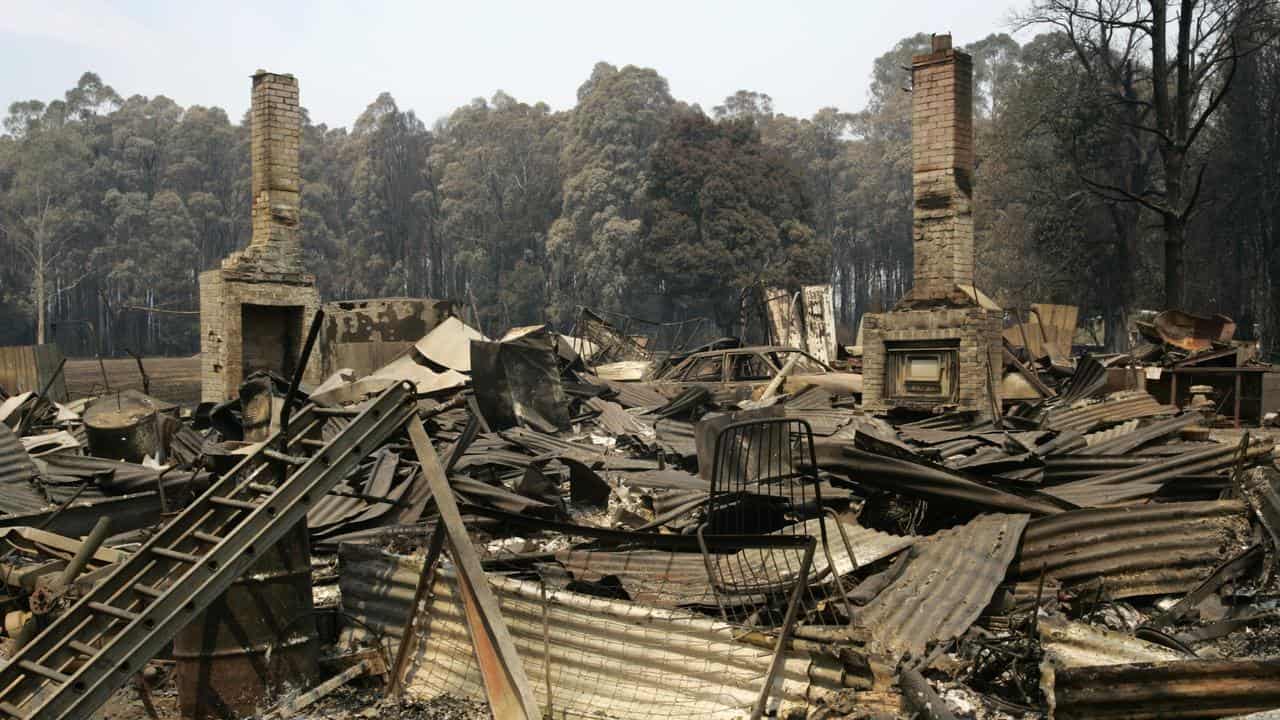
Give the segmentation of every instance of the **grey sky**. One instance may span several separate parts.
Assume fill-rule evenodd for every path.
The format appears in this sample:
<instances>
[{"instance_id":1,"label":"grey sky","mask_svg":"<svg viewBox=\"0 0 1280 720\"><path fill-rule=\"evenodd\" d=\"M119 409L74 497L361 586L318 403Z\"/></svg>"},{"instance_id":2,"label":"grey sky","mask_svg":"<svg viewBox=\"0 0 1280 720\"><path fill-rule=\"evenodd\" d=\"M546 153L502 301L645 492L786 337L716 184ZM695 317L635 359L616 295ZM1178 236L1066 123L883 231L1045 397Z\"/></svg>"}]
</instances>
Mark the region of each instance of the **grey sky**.
<instances>
[{"instance_id":1,"label":"grey sky","mask_svg":"<svg viewBox=\"0 0 1280 720\"><path fill-rule=\"evenodd\" d=\"M249 103L248 76L258 67L299 76L302 98L314 121L346 127L380 91L390 91L402 108L413 108L428 124L473 98L503 90L523 101L545 101L558 110L573 106L577 88L597 61L653 67L669 80L674 96L710 108L739 88L770 93L778 111L806 117L825 105L853 111L863 106L872 61L901 38L916 32L952 32L958 45L1008 30L1008 16L1019 0L830 0L825 2L646 0L641 2L473 1L386 3L274 0L270 2L170 0L0 0L0 111L16 100L58 98L87 69L98 73L121 94L167 95L180 103L223 106L236 122Z\"/></svg>"}]
</instances>

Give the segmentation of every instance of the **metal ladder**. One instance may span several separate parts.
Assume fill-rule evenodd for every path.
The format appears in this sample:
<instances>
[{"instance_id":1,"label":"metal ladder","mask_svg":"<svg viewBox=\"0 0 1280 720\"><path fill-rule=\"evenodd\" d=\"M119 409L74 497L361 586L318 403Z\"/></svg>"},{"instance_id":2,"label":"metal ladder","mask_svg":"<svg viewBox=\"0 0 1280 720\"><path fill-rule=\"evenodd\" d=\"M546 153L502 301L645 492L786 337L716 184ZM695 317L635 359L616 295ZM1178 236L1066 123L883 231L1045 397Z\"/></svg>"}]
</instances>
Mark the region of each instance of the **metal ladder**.
<instances>
[{"instance_id":1,"label":"metal ladder","mask_svg":"<svg viewBox=\"0 0 1280 720\"><path fill-rule=\"evenodd\" d=\"M165 527L128 560L14 656L0 671L0 717L40 720L84 720L143 667L185 625L225 591L256 559L298 522L304 521L309 507L340 481L361 459L399 430L416 410L413 385L400 382L386 390L327 443L305 438L332 417L351 417L351 411L310 406L294 419L294 431L282 452L272 448L277 436L216 481L203 495ZM315 448L310 458L292 454Z\"/></svg>"}]
</instances>

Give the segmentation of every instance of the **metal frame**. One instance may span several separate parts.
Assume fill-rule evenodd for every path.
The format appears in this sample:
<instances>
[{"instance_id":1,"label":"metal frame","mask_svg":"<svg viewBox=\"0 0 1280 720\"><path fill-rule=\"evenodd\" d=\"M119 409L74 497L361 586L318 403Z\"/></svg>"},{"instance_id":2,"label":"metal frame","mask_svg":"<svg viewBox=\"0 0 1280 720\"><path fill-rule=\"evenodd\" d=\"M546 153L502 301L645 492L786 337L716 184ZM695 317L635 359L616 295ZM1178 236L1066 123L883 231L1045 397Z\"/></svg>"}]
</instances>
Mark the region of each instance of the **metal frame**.
<instances>
[{"instance_id":1,"label":"metal frame","mask_svg":"<svg viewBox=\"0 0 1280 720\"><path fill-rule=\"evenodd\" d=\"M712 457L711 492L706 504L710 519L698 527L697 536L710 582L723 620L730 622L723 596L732 593L775 593L790 589L788 603L769 670L753 709L752 718L761 718L773 691L804 594L810 585L811 576L813 556L820 545L828 563L823 575L831 574L852 623L853 610L828 545L826 522L828 515L835 521L850 558L855 558L846 534L832 511L823 505L811 427L806 420L782 417L731 423L717 434ZM762 540L776 540L776 547L794 547L797 540L805 541L797 577L773 582L743 584L725 581L711 557L707 540L719 535L706 533L716 518L713 514L740 505L744 499L775 499L784 513L811 511L819 526L818 536L785 532L757 537ZM796 480L800 482L799 509L795 501ZM809 487L812 492L812 509L806 507L810 504Z\"/></svg>"},{"instance_id":2,"label":"metal frame","mask_svg":"<svg viewBox=\"0 0 1280 720\"><path fill-rule=\"evenodd\" d=\"M224 592L254 562L258 551L265 551L305 517L310 506L335 486L362 458L400 429L415 410L413 385L400 382L387 389L334 438L308 459L285 456L294 469L282 484L271 485L273 463L264 453L269 441L227 473L115 571L0 668L0 713L7 717L42 720L86 718L146 664L176 633ZM305 426L318 427L328 416L349 416L351 412L309 406L298 419L304 431L296 434L292 443L304 447Z\"/></svg>"}]
</instances>

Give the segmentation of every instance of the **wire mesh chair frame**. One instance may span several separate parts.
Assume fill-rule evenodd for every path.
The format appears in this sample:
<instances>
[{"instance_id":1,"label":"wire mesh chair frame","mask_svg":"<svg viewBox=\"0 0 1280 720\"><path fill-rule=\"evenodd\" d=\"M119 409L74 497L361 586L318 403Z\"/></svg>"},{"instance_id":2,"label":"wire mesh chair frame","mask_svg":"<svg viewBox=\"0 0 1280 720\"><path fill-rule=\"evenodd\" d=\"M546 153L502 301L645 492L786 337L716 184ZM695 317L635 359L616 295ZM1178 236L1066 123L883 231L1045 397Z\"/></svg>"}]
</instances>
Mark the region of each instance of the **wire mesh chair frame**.
<instances>
[{"instance_id":1,"label":"wire mesh chair frame","mask_svg":"<svg viewBox=\"0 0 1280 720\"><path fill-rule=\"evenodd\" d=\"M713 445L710 495L705 505L706 520L697 530L710 582L723 618L728 622L727 597L785 593L798 583L807 584L833 574L836 587L850 620L854 614L829 547L826 520L829 515L836 526L849 558L855 558L847 535L832 510L823 505L811 427L806 420L792 418L767 418L730 423L717 434ZM754 557L742 553L712 556L704 540L705 535L768 533L793 541L795 535L810 535L806 520L817 520L818 532L812 539L825 555L826 567L813 577L809 577L811 552L795 565L779 543L779 552L762 552L756 560L775 562L775 573L763 567L748 567L746 561Z\"/></svg>"}]
</instances>

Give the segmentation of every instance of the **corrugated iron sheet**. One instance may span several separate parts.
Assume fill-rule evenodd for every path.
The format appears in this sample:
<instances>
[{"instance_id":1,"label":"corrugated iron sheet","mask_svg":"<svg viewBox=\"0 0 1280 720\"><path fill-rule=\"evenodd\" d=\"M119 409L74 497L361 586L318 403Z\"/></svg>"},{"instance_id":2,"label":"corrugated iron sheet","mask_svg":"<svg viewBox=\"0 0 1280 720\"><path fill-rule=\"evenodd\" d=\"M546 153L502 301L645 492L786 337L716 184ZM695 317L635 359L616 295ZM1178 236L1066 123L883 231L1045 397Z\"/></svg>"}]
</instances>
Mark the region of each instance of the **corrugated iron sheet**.
<instances>
[{"instance_id":1,"label":"corrugated iron sheet","mask_svg":"<svg viewBox=\"0 0 1280 720\"><path fill-rule=\"evenodd\" d=\"M1027 526L1020 551L1010 571L1015 579L1030 580L1043 572L1061 581L1066 588L1099 579L1109 597L1120 598L1188 591L1211 573L1216 565L1246 547L1248 524L1245 504L1237 500L1138 505L1116 508L1078 510L1036 520Z\"/></svg>"},{"instance_id":2,"label":"corrugated iron sheet","mask_svg":"<svg viewBox=\"0 0 1280 720\"><path fill-rule=\"evenodd\" d=\"M597 381L607 386L617 394L613 399L625 408L655 408L666 404L670 399L656 391L650 383L642 382L628 382L601 379Z\"/></svg>"},{"instance_id":3,"label":"corrugated iron sheet","mask_svg":"<svg viewBox=\"0 0 1280 720\"><path fill-rule=\"evenodd\" d=\"M1074 373L1071 378L1067 381L1059 399L1062 404L1072 403L1090 396L1100 391L1106 385L1106 366L1090 355L1079 359Z\"/></svg>"},{"instance_id":4,"label":"corrugated iron sheet","mask_svg":"<svg viewBox=\"0 0 1280 720\"><path fill-rule=\"evenodd\" d=\"M518 652L542 706L546 708L546 670L548 654L555 714L609 718L736 718L745 716L759 691L773 653L770 649L735 640L735 628L706 616L548 589L546 605L541 599L539 583L492 575L488 577ZM485 697L453 571L446 562L438 571L432 599L419 625L425 636L411 657L405 683L406 693L423 699L448 694L481 699ZM340 582L343 614L354 622L343 631L346 642L359 641L376 632L397 645L420 572L420 561L345 543L340 550ZM781 669L781 694L791 701L814 700L842 687L842 671L834 658L791 649ZM549 644L543 642L543 612L547 613Z\"/></svg>"},{"instance_id":5,"label":"corrugated iron sheet","mask_svg":"<svg viewBox=\"0 0 1280 720\"><path fill-rule=\"evenodd\" d=\"M1089 441L1089 447L1076 451L1080 454L1091 455L1121 455L1131 452L1145 444L1169 435L1200 420L1200 414L1187 412L1167 419L1158 420L1131 433L1119 433L1107 440Z\"/></svg>"},{"instance_id":6,"label":"corrugated iron sheet","mask_svg":"<svg viewBox=\"0 0 1280 720\"><path fill-rule=\"evenodd\" d=\"M1210 474L1233 466L1240 455L1235 446L1224 444L1214 445L1169 457L1159 458L1135 467L1118 469L1081 480L1071 482L1047 489L1047 493L1082 507L1096 507L1125 504L1150 497L1168 483L1179 478ZM1251 465L1272 453L1273 445L1265 441L1251 445L1246 452Z\"/></svg>"},{"instance_id":7,"label":"corrugated iron sheet","mask_svg":"<svg viewBox=\"0 0 1280 720\"><path fill-rule=\"evenodd\" d=\"M586 405L600 413L596 420L600 427L610 434L616 436L623 436L628 435L646 437L653 433L652 427L629 413L618 403L595 397L587 400Z\"/></svg>"},{"instance_id":8,"label":"corrugated iron sheet","mask_svg":"<svg viewBox=\"0 0 1280 720\"><path fill-rule=\"evenodd\" d=\"M715 599L709 584L706 565L701 553L681 553L657 550L610 551L595 550L568 550L557 553L557 560L579 579L595 580L608 575L617 576L634 600L665 607L714 604ZM841 522L843 537L834 522L828 522L827 543L831 557L820 551L815 554L812 577L822 577L828 567L834 567L837 574L842 575L898 552L918 542L915 536L896 536L863 527L854 522ZM729 565L751 567L777 566L781 563L767 561L760 556L768 550L744 549L722 562ZM816 520L808 520L799 534L819 535L819 526Z\"/></svg>"},{"instance_id":9,"label":"corrugated iron sheet","mask_svg":"<svg viewBox=\"0 0 1280 720\"><path fill-rule=\"evenodd\" d=\"M1137 431L1141 421L1135 418L1105 430L1092 433L1085 435L1085 439L1087 446L1086 450L1093 448L1095 446L1104 444L1131 434Z\"/></svg>"},{"instance_id":10,"label":"corrugated iron sheet","mask_svg":"<svg viewBox=\"0 0 1280 720\"><path fill-rule=\"evenodd\" d=\"M857 613L856 622L869 630L872 638L869 648L897 660L909 655L918 658L923 656L930 642L948 640L961 634L977 619L1006 575L1028 521L1028 515L982 515L963 526L939 532L914 546L907 567L900 576Z\"/></svg>"},{"instance_id":11,"label":"corrugated iron sheet","mask_svg":"<svg viewBox=\"0 0 1280 720\"><path fill-rule=\"evenodd\" d=\"M112 519L112 531L122 533L154 526L161 509L157 492L151 491L91 500L80 499L64 508L48 506L37 511L0 516L0 527L28 526L38 528L68 537L81 537L88 534L101 517L108 516Z\"/></svg>"},{"instance_id":12,"label":"corrugated iron sheet","mask_svg":"<svg viewBox=\"0 0 1280 720\"><path fill-rule=\"evenodd\" d=\"M18 437L8 426L0 422L0 482L6 487L29 483L40 473Z\"/></svg>"},{"instance_id":13,"label":"corrugated iron sheet","mask_svg":"<svg viewBox=\"0 0 1280 720\"><path fill-rule=\"evenodd\" d=\"M401 465L399 455L388 448L382 448L370 456L373 462L359 464L337 489L362 494L372 498L382 498L388 501L384 503L374 502L368 499L329 494L318 500L307 514L307 523L312 535L316 539L354 530L384 518L392 520L391 512L404 497L417 477L416 468Z\"/></svg>"},{"instance_id":14,"label":"corrugated iron sheet","mask_svg":"<svg viewBox=\"0 0 1280 720\"><path fill-rule=\"evenodd\" d=\"M1180 653L1134 637L1128 634L1095 627L1079 622L1068 621L1060 616L1051 615L1040 618L1037 624L1046 658L1054 669L1137 663L1186 660L1186 656Z\"/></svg>"},{"instance_id":15,"label":"corrugated iron sheet","mask_svg":"<svg viewBox=\"0 0 1280 720\"><path fill-rule=\"evenodd\" d=\"M1045 515L1062 512L1074 506L1058 499L1035 493L1014 494L974 480L957 471L942 466L869 452L841 444L815 443L818 465L823 469L842 472L857 482L900 493L932 499L939 499L962 502L982 509Z\"/></svg>"},{"instance_id":16,"label":"corrugated iron sheet","mask_svg":"<svg viewBox=\"0 0 1280 720\"><path fill-rule=\"evenodd\" d=\"M17 436L8 426L0 422L0 513L8 515L37 511L49 505L49 501L40 493L31 482L38 475L38 470Z\"/></svg>"},{"instance_id":17,"label":"corrugated iron sheet","mask_svg":"<svg viewBox=\"0 0 1280 720\"><path fill-rule=\"evenodd\" d=\"M1053 410L1045 421L1045 427L1057 430L1084 430L1105 422L1118 423L1137 418L1176 414L1178 410L1173 406L1161 405L1154 397L1143 391L1126 391L1114 395L1101 402L1074 408Z\"/></svg>"},{"instance_id":18,"label":"corrugated iron sheet","mask_svg":"<svg viewBox=\"0 0 1280 720\"><path fill-rule=\"evenodd\" d=\"M695 457L697 452L694 423L668 418L664 418L655 422L655 428L659 444L668 452L685 457Z\"/></svg>"},{"instance_id":19,"label":"corrugated iron sheet","mask_svg":"<svg viewBox=\"0 0 1280 720\"><path fill-rule=\"evenodd\" d=\"M1218 718L1280 707L1280 660L1258 661L1185 660L1170 662L1099 666L1062 670L1057 673L1054 690L1055 717L1059 720L1087 719L1092 720L1122 719L1135 720L1174 718Z\"/></svg>"}]
</instances>

